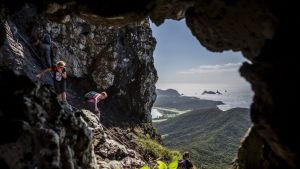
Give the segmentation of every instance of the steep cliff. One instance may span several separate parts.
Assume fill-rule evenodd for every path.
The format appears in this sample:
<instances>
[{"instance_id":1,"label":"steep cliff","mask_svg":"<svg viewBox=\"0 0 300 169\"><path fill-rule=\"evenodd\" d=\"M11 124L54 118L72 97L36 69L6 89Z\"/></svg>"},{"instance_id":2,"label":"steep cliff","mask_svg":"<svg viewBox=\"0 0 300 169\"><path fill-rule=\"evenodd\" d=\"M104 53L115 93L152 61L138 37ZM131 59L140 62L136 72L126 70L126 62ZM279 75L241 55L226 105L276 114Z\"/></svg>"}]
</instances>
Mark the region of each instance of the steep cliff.
<instances>
[{"instance_id":1,"label":"steep cliff","mask_svg":"<svg viewBox=\"0 0 300 169\"><path fill-rule=\"evenodd\" d=\"M93 25L80 18L75 15L67 15L59 22L51 22L47 18L38 16L34 7L27 5L19 11L11 16L12 19L2 19L3 27L2 31L6 31L7 40L2 47L1 58L1 65L9 66L11 70L18 70L25 74L33 80L35 80L35 74L45 68L41 64L37 49L33 47L30 43L35 37L42 38L44 32L49 32L53 38L53 41L57 43L58 47L54 49L54 61L63 60L67 62L67 69L70 79L68 83L69 88L70 102L78 103L76 96L80 96L85 92L92 89L107 90L110 96L109 103L102 106L111 115L117 115L121 112L123 117L128 118L135 115L134 119L147 122L150 111L150 107L153 103L155 99L154 85L157 79L156 72L153 65L153 59L152 55L156 43L151 34L148 21L145 20L122 27L111 27L100 25ZM51 80L49 76L41 80L44 83L51 84ZM122 109L122 112L118 110Z\"/></svg>"},{"instance_id":2,"label":"steep cliff","mask_svg":"<svg viewBox=\"0 0 300 169\"><path fill-rule=\"evenodd\" d=\"M140 167L145 164L146 159L138 152L138 148L128 136L127 128L145 126L140 129L151 132L152 128L148 125L151 107L155 99L155 83L157 79L156 71L153 65L153 52L156 42L152 35L147 19L121 27L111 27L98 24L94 25L73 14L67 15L59 21L51 21L45 16L37 13L37 9L34 5L26 4L20 11L10 14L1 15L0 78L1 82L0 89L4 101L0 103L1 136L0 157L0 168L93 168ZM57 47L53 47L53 62L60 60L67 61L66 69L68 74L67 85L67 99L70 105L74 106L72 111L68 109L61 109L57 102L53 89L53 84L51 74L47 74L40 80L35 76L46 67L39 53L39 47L32 44L38 39L42 39L46 31L50 34ZM88 110L83 95L89 90L107 91L109 98L101 104L101 122L105 127L98 123L93 113Z\"/></svg>"}]
</instances>

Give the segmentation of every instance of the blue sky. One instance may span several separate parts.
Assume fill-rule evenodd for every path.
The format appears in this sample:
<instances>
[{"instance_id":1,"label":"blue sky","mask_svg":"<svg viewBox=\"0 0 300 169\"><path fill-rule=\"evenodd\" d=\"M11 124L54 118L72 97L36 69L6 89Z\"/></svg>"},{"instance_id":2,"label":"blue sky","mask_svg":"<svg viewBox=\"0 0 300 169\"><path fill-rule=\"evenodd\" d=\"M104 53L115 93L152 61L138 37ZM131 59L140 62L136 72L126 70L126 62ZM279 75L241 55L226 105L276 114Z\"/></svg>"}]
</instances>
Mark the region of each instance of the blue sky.
<instances>
[{"instance_id":1,"label":"blue sky","mask_svg":"<svg viewBox=\"0 0 300 169\"><path fill-rule=\"evenodd\" d=\"M207 84L220 85L218 84L233 86L249 87L245 80L239 75L238 70L242 62L247 61L242 56L240 52L224 51L226 52L212 52L203 47L192 34L186 25L184 18L180 21L168 20L163 24L158 27L151 23L152 32L157 41L156 48L154 52L154 58L155 66L158 72L159 79L157 85L158 88L165 88L166 85L172 83L198 84L200 85Z\"/></svg>"}]
</instances>

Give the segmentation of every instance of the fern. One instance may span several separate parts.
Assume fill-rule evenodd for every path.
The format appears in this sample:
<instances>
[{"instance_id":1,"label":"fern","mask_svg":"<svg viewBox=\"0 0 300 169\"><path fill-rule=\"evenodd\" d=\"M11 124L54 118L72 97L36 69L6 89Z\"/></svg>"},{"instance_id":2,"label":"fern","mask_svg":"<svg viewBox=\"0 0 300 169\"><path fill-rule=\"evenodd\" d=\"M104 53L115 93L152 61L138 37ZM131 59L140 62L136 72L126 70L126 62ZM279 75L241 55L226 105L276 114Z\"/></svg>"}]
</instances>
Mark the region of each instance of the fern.
<instances>
[{"instance_id":1,"label":"fern","mask_svg":"<svg viewBox=\"0 0 300 169\"><path fill-rule=\"evenodd\" d=\"M178 167L178 161L173 161L175 162L170 163L168 167L168 169L177 169Z\"/></svg>"},{"instance_id":2,"label":"fern","mask_svg":"<svg viewBox=\"0 0 300 169\"><path fill-rule=\"evenodd\" d=\"M158 165L157 169L168 169L168 167L165 163L161 161L157 161Z\"/></svg>"},{"instance_id":3,"label":"fern","mask_svg":"<svg viewBox=\"0 0 300 169\"><path fill-rule=\"evenodd\" d=\"M157 161L157 163L158 165L156 169L177 169L178 165L178 161L174 161L167 166L167 164L161 161ZM140 169L151 169L147 166L144 166Z\"/></svg>"}]
</instances>

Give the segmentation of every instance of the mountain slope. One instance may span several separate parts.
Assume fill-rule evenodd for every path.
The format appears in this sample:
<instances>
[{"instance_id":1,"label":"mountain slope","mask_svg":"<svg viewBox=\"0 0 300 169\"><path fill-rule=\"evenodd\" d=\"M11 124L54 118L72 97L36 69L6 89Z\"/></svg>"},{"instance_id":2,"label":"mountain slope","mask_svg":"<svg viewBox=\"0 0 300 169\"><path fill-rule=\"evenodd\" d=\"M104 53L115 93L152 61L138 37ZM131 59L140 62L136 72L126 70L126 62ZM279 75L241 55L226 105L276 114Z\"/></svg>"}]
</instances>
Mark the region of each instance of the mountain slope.
<instances>
[{"instance_id":1,"label":"mountain slope","mask_svg":"<svg viewBox=\"0 0 300 169\"><path fill-rule=\"evenodd\" d=\"M183 114L159 123L154 123L154 125L163 136L163 141L168 147L180 150L181 151L191 151L191 158L198 167L207 168L227 168L237 152L241 137L243 136L251 124L249 116L249 109L241 108L236 108L226 111L222 111L215 106L209 108L195 109L190 112ZM174 105L169 106L166 104L170 99L164 102L164 106L170 107ZM175 107L181 107L179 104ZM199 104L202 100L198 100ZM162 104L156 103L157 105Z\"/></svg>"}]
</instances>

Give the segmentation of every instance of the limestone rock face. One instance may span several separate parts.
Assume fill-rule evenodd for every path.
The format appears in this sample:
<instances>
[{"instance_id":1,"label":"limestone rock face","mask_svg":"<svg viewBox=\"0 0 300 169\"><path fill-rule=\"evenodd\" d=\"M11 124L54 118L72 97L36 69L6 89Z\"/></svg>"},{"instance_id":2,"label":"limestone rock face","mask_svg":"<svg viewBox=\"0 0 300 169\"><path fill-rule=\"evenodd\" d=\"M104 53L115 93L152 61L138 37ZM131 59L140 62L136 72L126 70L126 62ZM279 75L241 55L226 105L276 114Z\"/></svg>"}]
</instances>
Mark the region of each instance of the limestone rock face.
<instances>
[{"instance_id":1,"label":"limestone rock face","mask_svg":"<svg viewBox=\"0 0 300 169\"><path fill-rule=\"evenodd\" d=\"M144 20L121 27L111 27L98 24L94 25L75 15L67 15L59 21L54 22L45 17L38 16L35 7L31 5L26 5L9 19L3 19L2 32L6 32L0 54L1 65L8 66L13 70L28 75L32 80L36 80L35 75L45 68L46 68L40 57L38 46L32 46L34 39L42 39L45 32L48 32L57 46L53 46L53 65L59 60L63 60L67 63L66 68L69 78L68 84L69 88L69 95L75 97L70 97L70 102L75 104L85 101L77 99L89 90L106 90L110 98L107 105L102 107L109 113L108 119L119 115L121 108L124 119L135 116L136 121L149 121L151 107L155 99L155 84L157 80L157 75L153 63L153 52L156 42L150 29L148 20ZM42 78L42 83L52 84L51 77L49 75ZM77 83L83 81L83 85ZM78 108L82 108L79 103Z\"/></svg>"},{"instance_id":2,"label":"limestone rock face","mask_svg":"<svg viewBox=\"0 0 300 169\"><path fill-rule=\"evenodd\" d=\"M1 109L0 113L1 125L0 131L3 137L1 137L0 154L1 168L47 168L51 169L56 168L85 168L94 169L98 168L96 161L96 157L93 153L92 137L92 133L87 124L80 115L80 112L71 112L61 109L56 101L55 95L45 86L36 86L30 79L23 75L17 75L11 71L4 70L1 68L0 72L1 86L0 84L2 96L6 98L0 105Z\"/></svg>"},{"instance_id":3,"label":"limestone rock face","mask_svg":"<svg viewBox=\"0 0 300 169\"><path fill-rule=\"evenodd\" d=\"M47 169L60 168L68 169L81 168L92 169L105 168L109 169L129 167L134 167L139 168L146 164L141 155L118 140L117 136L112 136L105 127L101 125L94 114L87 110L81 110L74 108L73 111L66 109L61 109L58 104L54 95L47 86L42 86L36 85L27 77L23 75L16 75L14 72L0 69L1 90L2 96L7 99L1 103L0 120L0 131L3 136L0 143L0 168L43 168ZM14 107L11 103L19 104L19 107Z\"/></svg>"},{"instance_id":4,"label":"limestone rock face","mask_svg":"<svg viewBox=\"0 0 300 169\"><path fill-rule=\"evenodd\" d=\"M61 44L55 52L56 60L65 60L68 64L67 69L72 77L81 78L88 78L95 84L98 90L108 90L109 100L118 110L112 110L107 106L111 115L119 116L120 109L127 110L121 115L126 117L134 115L137 120L149 121L150 113L150 109L155 99L155 84L157 80L157 75L153 63L153 52L156 42L151 33L149 22L146 19L120 28L116 27L110 27L102 25L93 25L89 24L84 20L75 16L71 17L68 15L63 19L63 23L51 22L47 23L47 30L50 31L56 41Z\"/></svg>"},{"instance_id":5,"label":"limestone rock face","mask_svg":"<svg viewBox=\"0 0 300 169\"><path fill-rule=\"evenodd\" d=\"M203 46L207 47L210 51L223 51L225 50L242 51L245 57L249 59L257 56L260 52L261 48L264 44L266 39L272 39L278 23L277 19L267 6L270 4L256 1L246 1L242 0L238 1L220 1L216 0L214 1L200 1L193 7L188 9L186 13L186 22L187 24Z\"/></svg>"},{"instance_id":6,"label":"limestone rock face","mask_svg":"<svg viewBox=\"0 0 300 169\"><path fill-rule=\"evenodd\" d=\"M98 24L94 25L76 15L67 15L59 20L51 21L44 15L39 15L34 4L24 5L21 10L13 14L2 16L2 7L0 16L1 22L0 29L1 35L0 58L0 77L1 83L0 87L1 95L5 100L0 103L0 134L6 136L0 138L0 168L62 168L66 169L81 168L89 169L106 168L111 169L135 166L139 168L146 163L142 155L135 151L133 147L129 147L107 133L106 129L100 125L92 111L86 109L86 102L83 98L84 93L92 90L107 91L109 98L101 104L101 122L107 126L124 125L137 125L149 121L151 107L156 97L154 84L157 80L156 71L153 64L153 52L156 42L152 35L147 19L121 27L110 27ZM67 107L62 109L57 102L53 89L52 77L50 73L43 76L41 80L37 79L36 75L46 68L39 53L39 47L32 44L38 39L42 39L45 32L49 32L55 45L53 49L53 63L59 60L63 60L67 63L66 70L68 74L67 85L67 101L74 106L72 111Z\"/></svg>"},{"instance_id":7,"label":"limestone rock face","mask_svg":"<svg viewBox=\"0 0 300 169\"><path fill-rule=\"evenodd\" d=\"M96 116L91 112L87 110L83 110L81 114L83 118L87 123L93 134L93 140L92 144L94 148L94 154L96 158L96 162L99 168L103 168L112 169L119 167L120 168L140 168L146 164L141 154L140 154L135 150L131 148L133 146L129 146L128 143L125 143L118 138L121 133L116 133L112 134L109 129L98 123Z\"/></svg>"}]
</instances>

